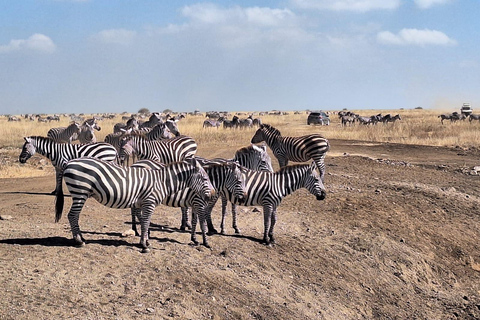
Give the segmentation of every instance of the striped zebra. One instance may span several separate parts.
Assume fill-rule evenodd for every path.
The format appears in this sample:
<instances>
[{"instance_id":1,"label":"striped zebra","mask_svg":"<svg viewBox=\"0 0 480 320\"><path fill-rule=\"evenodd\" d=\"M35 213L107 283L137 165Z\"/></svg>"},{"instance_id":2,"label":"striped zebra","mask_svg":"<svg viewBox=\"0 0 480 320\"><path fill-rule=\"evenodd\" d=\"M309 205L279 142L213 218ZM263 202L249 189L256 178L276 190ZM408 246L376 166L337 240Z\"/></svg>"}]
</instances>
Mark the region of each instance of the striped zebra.
<instances>
[{"instance_id":1,"label":"striped zebra","mask_svg":"<svg viewBox=\"0 0 480 320\"><path fill-rule=\"evenodd\" d=\"M62 188L62 179L61 175L63 168L69 160L87 156L101 159L107 161L113 161L117 158L117 153L114 147L106 143L98 143L82 145L78 144L70 144L58 143L48 137L34 136L24 137L25 141L19 159L19 163L24 163L37 152L51 160L52 164L55 168L56 174L56 189L52 194Z\"/></svg>"},{"instance_id":2,"label":"striped zebra","mask_svg":"<svg viewBox=\"0 0 480 320\"><path fill-rule=\"evenodd\" d=\"M77 139L75 139L75 135L72 140L78 140L81 144L93 143L97 142L96 136L95 135L94 130L101 130L95 128L101 128L96 125L96 123L92 124L88 123L90 122L85 121L83 125L80 127L80 131L78 134Z\"/></svg>"},{"instance_id":3,"label":"striped zebra","mask_svg":"<svg viewBox=\"0 0 480 320\"><path fill-rule=\"evenodd\" d=\"M202 166L208 175L211 182L216 192L214 197L207 201L197 195L192 189L188 188L168 196L162 201L162 204L170 207L193 208L191 234L191 240L193 244L198 245L196 238L196 226L198 217L202 234L203 245L210 248L206 235L206 222L207 208L209 204L213 206L218 198L218 194L222 193L226 190L241 203L246 195L244 179L241 171L241 167L238 163L230 161L215 162L199 158L197 160L201 159ZM150 169L158 169L162 164L149 160L140 160L130 167L138 167ZM139 216L140 210L136 208L132 210L132 228L137 236L138 234L135 217L140 220ZM182 210L182 227L185 222L184 210Z\"/></svg>"},{"instance_id":4,"label":"striped zebra","mask_svg":"<svg viewBox=\"0 0 480 320\"><path fill-rule=\"evenodd\" d=\"M187 188L191 188L198 196L206 201L216 193L205 171L193 157L184 161L162 166L155 170L129 167L125 168L98 159L86 157L69 161L66 165L63 174L64 179L73 201L68 216L74 242L80 246L85 245L78 222L81 211L87 199L92 197L105 206L118 209L133 208L140 210L141 232L140 244L143 253L149 251L148 232L151 216L155 208L168 196ZM63 192L57 192L56 203L56 221L58 222L62 215L64 200Z\"/></svg>"},{"instance_id":5,"label":"striped zebra","mask_svg":"<svg viewBox=\"0 0 480 320\"><path fill-rule=\"evenodd\" d=\"M132 134L122 138L119 156L121 162L124 163L126 157L134 154L140 159L147 159L157 161L166 164L183 160L184 159L195 155L197 150L197 144L193 138L186 136L181 136L170 139L155 141L149 141L142 135Z\"/></svg>"},{"instance_id":6,"label":"striped zebra","mask_svg":"<svg viewBox=\"0 0 480 320\"><path fill-rule=\"evenodd\" d=\"M55 142L60 143L64 142L67 143L71 143L73 140L75 135L77 135L80 131L80 126L77 122L73 122L67 127L59 127L51 128L47 133L47 137L48 137L54 140Z\"/></svg>"},{"instance_id":7,"label":"striped zebra","mask_svg":"<svg viewBox=\"0 0 480 320\"><path fill-rule=\"evenodd\" d=\"M324 159L329 148L329 143L327 139L318 134L313 134L297 137L283 137L279 130L268 124L262 124L251 139L251 143L259 143L265 141L270 148L277 159L281 168L288 165L288 161L303 162L313 159L320 173L323 182L324 181L325 167Z\"/></svg>"},{"instance_id":8,"label":"striped zebra","mask_svg":"<svg viewBox=\"0 0 480 320\"><path fill-rule=\"evenodd\" d=\"M263 243L268 244L275 242L274 235L274 228L277 218L277 209L284 197L301 188L305 188L319 200L323 200L326 195L325 187L317 171L314 163L309 164L304 164L288 166L284 167L273 173L256 171L244 168L242 168L245 178L245 182L247 193L247 197L240 202L231 194L227 190L226 195L228 200L238 205L247 206L262 206L264 217L264 230ZM207 215L211 213L212 207L209 207Z\"/></svg>"},{"instance_id":9,"label":"striped zebra","mask_svg":"<svg viewBox=\"0 0 480 320\"><path fill-rule=\"evenodd\" d=\"M248 169L259 171L274 172L271 163L271 159L266 150L266 146L261 146L251 145L237 150L233 158L229 160L218 158L206 161L222 162L223 161L233 161ZM225 234L225 218L227 214L227 208L228 200L224 193L220 192L219 195L222 199L222 211L221 234ZM232 202L232 226L238 235L240 231L237 225L236 204ZM208 233L209 235L218 233L212 222L211 215L207 215L207 219ZM183 216L181 229L189 228L191 226L188 220L188 212L184 212ZM216 204L213 202L212 207Z\"/></svg>"}]
</instances>

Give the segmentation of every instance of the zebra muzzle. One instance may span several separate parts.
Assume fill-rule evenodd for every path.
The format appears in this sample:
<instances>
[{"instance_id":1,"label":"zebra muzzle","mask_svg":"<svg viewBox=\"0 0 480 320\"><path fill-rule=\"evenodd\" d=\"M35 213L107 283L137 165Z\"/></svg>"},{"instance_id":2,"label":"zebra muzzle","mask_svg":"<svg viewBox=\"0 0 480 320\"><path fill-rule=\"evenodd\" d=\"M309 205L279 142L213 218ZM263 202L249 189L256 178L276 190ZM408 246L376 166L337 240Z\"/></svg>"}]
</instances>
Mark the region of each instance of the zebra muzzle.
<instances>
[{"instance_id":1,"label":"zebra muzzle","mask_svg":"<svg viewBox=\"0 0 480 320\"><path fill-rule=\"evenodd\" d=\"M321 194L316 196L316 199L320 201L320 200L324 200L326 196L326 192L322 191Z\"/></svg>"}]
</instances>

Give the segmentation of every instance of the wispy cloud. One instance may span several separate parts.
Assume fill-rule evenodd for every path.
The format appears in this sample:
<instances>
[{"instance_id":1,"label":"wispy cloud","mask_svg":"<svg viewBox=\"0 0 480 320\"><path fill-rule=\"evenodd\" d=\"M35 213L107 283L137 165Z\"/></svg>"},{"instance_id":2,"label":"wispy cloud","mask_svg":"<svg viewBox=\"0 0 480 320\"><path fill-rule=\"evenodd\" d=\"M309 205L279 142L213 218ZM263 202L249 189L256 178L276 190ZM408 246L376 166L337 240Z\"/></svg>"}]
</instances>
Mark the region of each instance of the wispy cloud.
<instances>
[{"instance_id":1,"label":"wispy cloud","mask_svg":"<svg viewBox=\"0 0 480 320\"><path fill-rule=\"evenodd\" d=\"M424 29L425 30L411 29L403 29L396 34L389 31L382 31L377 34L377 39L380 43L392 45L414 45L419 46L436 45L440 45L447 46L456 44L456 41L448 37L447 35L440 31Z\"/></svg>"},{"instance_id":2,"label":"wispy cloud","mask_svg":"<svg viewBox=\"0 0 480 320\"><path fill-rule=\"evenodd\" d=\"M365 12L375 10L392 10L398 8L401 4L401 0L290 0L294 5L300 8L307 9L329 10L338 11L342 11Z\"/></svg>"},{"instance_id":3,"label":"wispy cloud","mask_svg":"<svg viewBox=\"0 0 480 320\"><path fill-rule=\"evenodd\" d=\"M415 4L419 7L423 9L427 9L435 5L440 5L445 4L449 2L451 2L451 0L414 0Z\"/></svg>"},{"instance_id":4,"label":"wispy cloud","mask_svg":"<svg viewBox=\"0 0 480 320\"><path fill-rule=\"evenodd\" d=\"M134 31L123 29L110 29L101 31L92 37L95 39L106 43L110 43L122 45L129 45L134 39L137 34L136 31Z\"/></svg>"},{"instance_id":5,"label":"wispy cloud","mask_svg":"<svg viewBox=\"0 0 480 320\"><path fill-rule=\"evenodd\" d=\"M0 53L6 53L27 50L42 52L47 53L52 53L56 50L56 46L52 40L49 37L42 34L34 34L26 39L12 39L9 44L0 46Z\"/></svg>"}]
</instances>

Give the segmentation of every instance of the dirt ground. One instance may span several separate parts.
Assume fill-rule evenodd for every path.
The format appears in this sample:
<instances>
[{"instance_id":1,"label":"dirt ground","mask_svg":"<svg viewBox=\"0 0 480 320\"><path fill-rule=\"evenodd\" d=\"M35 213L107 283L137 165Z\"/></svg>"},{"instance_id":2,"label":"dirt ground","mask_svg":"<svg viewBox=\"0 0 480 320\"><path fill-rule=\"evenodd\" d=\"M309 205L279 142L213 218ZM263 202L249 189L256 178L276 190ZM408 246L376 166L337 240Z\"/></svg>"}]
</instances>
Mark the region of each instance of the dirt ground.
<instances>
[{"instance_id":1,"label":"dirt ground","mask_svg":"<svg viewBox=\"0 0 480 320\"><path fill-rule=\"evenodd\" d=\"M480 151L476 149L433 147L331 140L331 150L327 156L326 199L319 202L303 188L285 199L279 208L275 245L270 247L261 244L263 225L262 213L250 207L241 207L239 217L240 235L235 235L231 227L225 235L210 236L211 249L190 246L190 234L179 230L180 210L158 206L152 220L152 251L147 254L140 253L138 238L121 236L130 226L129 210L108 209L90 199L81 214L80 225L87 242L84 248L72 247L71 234L66 216L71 201L68 197L61 223L54 223L54 197L48 194L54 189L54 175L34 178L0 179L0 215L7 220L0 220L0 319L353 319L480 319L480 177L471 168L480 165ZM237 148L228 147L223 151L202 149L198 154L231 157ZM220 221L220 202L212 215L216 226ZM11 151L12 162L20 152ZM272 158L276 169L279 164Z\"/></svg>"}]
</instances>

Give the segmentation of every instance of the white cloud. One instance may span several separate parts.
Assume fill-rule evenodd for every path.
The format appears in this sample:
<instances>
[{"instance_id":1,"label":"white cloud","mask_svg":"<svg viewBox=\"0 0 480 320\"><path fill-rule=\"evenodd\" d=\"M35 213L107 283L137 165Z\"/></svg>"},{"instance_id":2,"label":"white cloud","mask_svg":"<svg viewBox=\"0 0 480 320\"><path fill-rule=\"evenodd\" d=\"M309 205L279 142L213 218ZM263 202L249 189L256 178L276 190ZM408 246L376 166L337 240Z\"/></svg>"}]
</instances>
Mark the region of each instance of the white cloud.
<instances>
[{"instance_id":1,"label":"white cloud","mask_svg":"<svg viewBox=\"0 0 480 320\"><path fill-rule=\"evenodd\" d=\"M422 30L414 29L402 29L398 34L394 34L389 31L382 31L377 34L377 40L381 43L385 44L400 45L415 45L419 46L434 45L455 45L456 41L450 38L445 34L439 31L426 29Z\"/></svg>"},{"instance_id":2,"label":"white cloud","mask_svg":"<svg viewBox=\"0 0 480 320\"><path fill-rule=\"evenodd\" d=\"M274 9L263 7L256 7L242 8L237 6L232 8L224 9L212 4L198 4L190 6L185 6L182 10L182 14L186 17L190 18L194 23L213 24L219 24L242 23L256 26L271 27L282 25L287 22L291 22L295 20L295 15L290 9Z\"/></svg>"},{"instance_id":3,"label":"white cloud","mask_svg":"<svg viewBox=\"0 0 480 320\"><path fill-rule=\"evenodd\" d=\"M132 31L124 29L107 29L109 30L105 30L101 31L94 36L95 39L102 41L106 43L110 43L124 45L129 45L134 39L137 33L134 31Z\"/></svg>"},{"instance_id":4,"label":"white cloud","mask_svg":"<svg viewBox=\"0 0 480 320\"><path fill-rule=\"evenodd\" d=\"M12 39L9 44L0 46L0 53L5 53L23 50L29 50L47 53L53 53L57 47L49 37L42 34L34 34L26 39Z\"/></svg>"},{"instance_id":5,"label":"white cloud","mask_svg":"<svg viewBox=\"0 0 480 320\"><path fill-rule=\"evenodd\" d=\"M295 6L305 9L331 10L336 11L344 11L365 12L375 10L392 10L398 8L401 4L401 0L291 0Z\"/></svg>"},{"instance_id":6,"label":"white cloud","mask_svg":"<svg viewBox=\"0 0 480 320\"><path fill-rule=\"evenodd\" d=\"M415 0L415 4L422 9L427 9L435 5L440 5L445 4L451 1L452 0Z\"/></svg>"}]
</instances>

